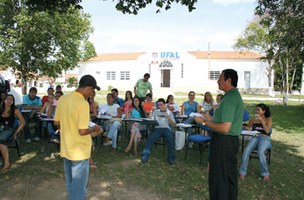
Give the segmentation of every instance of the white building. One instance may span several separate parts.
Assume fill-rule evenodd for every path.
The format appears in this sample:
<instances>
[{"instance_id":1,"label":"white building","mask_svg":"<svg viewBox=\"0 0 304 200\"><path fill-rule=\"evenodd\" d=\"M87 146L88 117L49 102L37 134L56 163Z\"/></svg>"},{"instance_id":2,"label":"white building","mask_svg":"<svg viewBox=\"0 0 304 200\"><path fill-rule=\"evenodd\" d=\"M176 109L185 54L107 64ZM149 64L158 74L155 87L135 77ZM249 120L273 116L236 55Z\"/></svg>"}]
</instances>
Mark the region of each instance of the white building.
<instances>
[{"instance_id":1,"label":"white building","mask_svg":"<svg viewBox=\"0 0 304 200\"><path fill-rule=\"evenodd\" d=\"M206 51L191 51L187 52L181 51L162 51L158 52L109 54L102 54L85 62L79 64L79 78L86 74L92 74L104 91L110 86L123 90L129 90L133 91L133 87L138 79L143 77L144 73L150 73L151 76L149 81L152 83L154 93L162 90L179 91L183 91L187 92L193 90L198 92L213 91L218 91L217 79L220 73L223 69L231 68L237 71L239 76L238 87L240 90L253 91L259 91L268 92L268 82L266 70L267 64L261 61L261 55L253 52L234 52L212 51L210 53Z\"/></svg>"}]
</instances>

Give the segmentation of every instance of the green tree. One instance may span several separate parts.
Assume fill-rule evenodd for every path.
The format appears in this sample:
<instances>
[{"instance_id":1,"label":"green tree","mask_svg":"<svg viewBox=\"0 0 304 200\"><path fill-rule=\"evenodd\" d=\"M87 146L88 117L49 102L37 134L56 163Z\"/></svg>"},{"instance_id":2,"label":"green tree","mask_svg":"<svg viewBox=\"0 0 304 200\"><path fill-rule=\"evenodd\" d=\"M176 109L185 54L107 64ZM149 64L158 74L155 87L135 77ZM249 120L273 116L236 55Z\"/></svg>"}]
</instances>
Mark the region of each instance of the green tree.
<instances>
[{"instance_id":1,"label":"green tree","mask_svg":"<svg viewBox=\"0 0 304 200\"><path fill-rule=\"evenodd\" d=\"M234 49L243 51L246 50L253 50L258 52L264 56L262 59L266 61L268 65L267 70L268 83L268 87L273 90L272 85L273 85L272 80L273 63L274 49L272 43L271 37L269 34L269 27L260 23L260 18L256 18L256 19L249 23L242 34L237 40L233 47ZM270 90L269 93L271 92Z\"/></svg>"},{"instance_id":2,"label":"green tree","mask_svg":"<svg viewBox=\"0 0 304 200\"><path fill-rule=\"evenodd\" d=\"M96 56L97 54L94 46L90 41L86 40L86 42L85 40L82 46L82 50L81 61L85 61L91 58Z\"/></svg>"},{"instance_id":3,"label":"green tree","mask_svg":"<svg viewBox=\"0 0 304 200\"><path fill-rule=\"evenodd\" d=\"M70 87L68 88L72 87L76 87L78 84L78 79L75 77L69 77L68 79L68 83L67 87Z\"/></svg>"},{"instance_id":4,"label":"green tree","mask_svg":"<svg viewBox=\"0 0 304 200\"><path fill-rule=\"evenodd\" d=\"M36 79L40 76L44 75L55 78L61 75L62 71L74 68L85 53L83 51L81 47L82 42L87 40L88 36L92 31L88 15L79 10L72 7L67 8L66 12L51 12L41 11L31 12L26 3L28 1L0 0L0 65L2 69L12 68L14 72L20 72L24 83L32 79ZM27 92L26 84L24 84L23 93Z\"/></svg>"},{"instance_id":5,"label":"green tree","mask_svg":"<svg viewBox=\"0 0 304 200\"><path fill-rule=\"evenodd\" d=\"M78 9L81 9L80 3L83 1L81 0L33 0L28 0L28 4L32 10L47 11L45 10L54 11L64 11L71 6L72 6ZM116 9L121 12L125 14L134 14L134 15L138 14L139 10L145 8L147 5L152 4L152 0L118 0L116 4ZM155 12L160 12L160 10L164 8L166 10L170 9L172 4L176 3L188 7L189 12L190 12L196 8L194 6L197 2L197 0L158 0L154 2L158 10Z\"/></svg>"},{"instance_id":6,"label":"green tree","mask_svg":"<svg viewBox=\"0 0 304 200\"><path fill-rule=\"evenodd\" d=\"M303 18L304 8L304 1L300 0L259 0L258 5L256 9L256 14L263 17L261 23L271 28L269 32L271 36L273 45L275 50L274 58L275 64L277 71L281 73L282 82L282 86L285 93L285 99L288 100L288 94L294 85L300 85L297 83L301 81L299 73L300 74L304 73L302 71L304 52L304 22Z\"/></svg>"}]
</instances>

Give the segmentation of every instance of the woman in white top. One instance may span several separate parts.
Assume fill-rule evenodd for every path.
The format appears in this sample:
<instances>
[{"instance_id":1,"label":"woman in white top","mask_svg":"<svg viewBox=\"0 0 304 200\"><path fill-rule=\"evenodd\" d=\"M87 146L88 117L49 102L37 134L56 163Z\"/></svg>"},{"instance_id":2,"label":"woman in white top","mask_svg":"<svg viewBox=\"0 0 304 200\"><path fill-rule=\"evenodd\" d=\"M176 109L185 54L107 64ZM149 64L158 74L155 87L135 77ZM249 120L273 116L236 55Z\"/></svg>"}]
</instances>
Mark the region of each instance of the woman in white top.
<instances>
[{"instance_id":1,"label":"woman in white top","mask_svg":"<svg viewBox=\"0 0 304 200\"><path fill-rule=\"evenodd\" d=\"M207 113L211 110L215 108L216 103L213 99L212 94L210 92L206 92L204 95L204 99L200 104L201 110L203 113Z\"/></svg>"},{"instance_id":2,"label":"woman in white top","mask_svg":"<svg viewBox=\"0 0 304 200\"><path fill-rule=\"evenodd\" d=\"M174 116L179 113L179 106L178 104L174 102L174 98L173 95L169 94L171 95L168 95L166 102L166 106L168 110L170 110L173 114Z\"/></svg>"}]
</instances>

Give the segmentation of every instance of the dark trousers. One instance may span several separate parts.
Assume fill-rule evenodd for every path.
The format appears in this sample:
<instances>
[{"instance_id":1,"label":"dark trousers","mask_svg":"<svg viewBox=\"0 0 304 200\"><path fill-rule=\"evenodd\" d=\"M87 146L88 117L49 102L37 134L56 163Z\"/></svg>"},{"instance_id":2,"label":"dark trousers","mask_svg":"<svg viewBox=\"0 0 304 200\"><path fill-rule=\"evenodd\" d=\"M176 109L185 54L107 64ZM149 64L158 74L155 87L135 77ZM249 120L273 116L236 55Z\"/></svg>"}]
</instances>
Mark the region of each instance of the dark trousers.
<instances>
[{"instance_id":1,"label":"dark trousers","mask_svg":"<svg viewBox=\"0 0 304 200\"><path fill-rule=\"evenodd\" d=\"M43 138L42 137L41 133L40 129L41 131L41 126L39 120L39 118L35 114L31 119L30 116L28 113L24 113L23 116L25 120L26 123L24 127L24 134L25 140L34 138L35 137ZM35 133L33 137L32 138L29 127L29 123L35 123Z\"/></svg>"},{"instance_id":2,"label":"dark trousers","mask_svg":"<svg viewBox=\"0 0 304 200\"><path fill-rule=\"evenodd\" d=\"M210 145L210 159L209 182L209 188L210 200L236 200L238 192L238 183L237 160L237 156L239 145L239 141L237 136L231 136L215 133L213 132Z\"/></svg>"}]
</instances>

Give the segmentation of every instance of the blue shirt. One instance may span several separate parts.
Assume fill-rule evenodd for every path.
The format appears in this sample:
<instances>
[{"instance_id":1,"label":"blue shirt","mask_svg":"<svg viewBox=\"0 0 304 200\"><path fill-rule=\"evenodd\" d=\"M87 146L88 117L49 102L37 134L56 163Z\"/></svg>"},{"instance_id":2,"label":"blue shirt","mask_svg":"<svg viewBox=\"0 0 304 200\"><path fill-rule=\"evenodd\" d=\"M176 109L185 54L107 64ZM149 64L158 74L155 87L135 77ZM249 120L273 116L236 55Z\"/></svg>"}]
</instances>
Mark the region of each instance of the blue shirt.
<instances>
[{"instance_id":1,"label":"blue shirt","mask_svg":"<svg viewBox=\"0 0 304 200\"><path fill-rule=\"evenodd\" d=\"M137 109L133 108L132 107L131 116L133 118L141 118L141 114L140 113Z\"/></svg>"},{"instance_id":2,"label":"blue shirt","mask_svg":"<svg viewBox=\"0 0 304 200\"><path fill-rule=\"evenodd\" d=\"M37 108L38 106L42 106L42 101L40 97L38 96L34 96L36 97L32 100L31 98L30 100L29 94L25 95L23 97L23 105L31 106L32 105Z\"/></svg>"},{"instance_id":3,"label":"blue shirt","mask_svg":"<svg viewBox=\"0 0 304 200\"><path fill-rule=\"evenodd\" d=\"M188 100L187 102L182 103L184 104L184 114L189 116L190 113L195 112L195 113L200 111L197 110L197 106L198 104L195 100L191 105Z\"/></svg>"},{"instance_id":4,"label":"blue shirt","mask_svg":"<svg viewBox=\"0 0 304 200\"><path fill-rule=\"evenodd\" d=\"M121 98L117 97L114 102L115 103L119 105L121 107L123 107L124 103L124 100Z\"/></svg>"}]
</instances>

